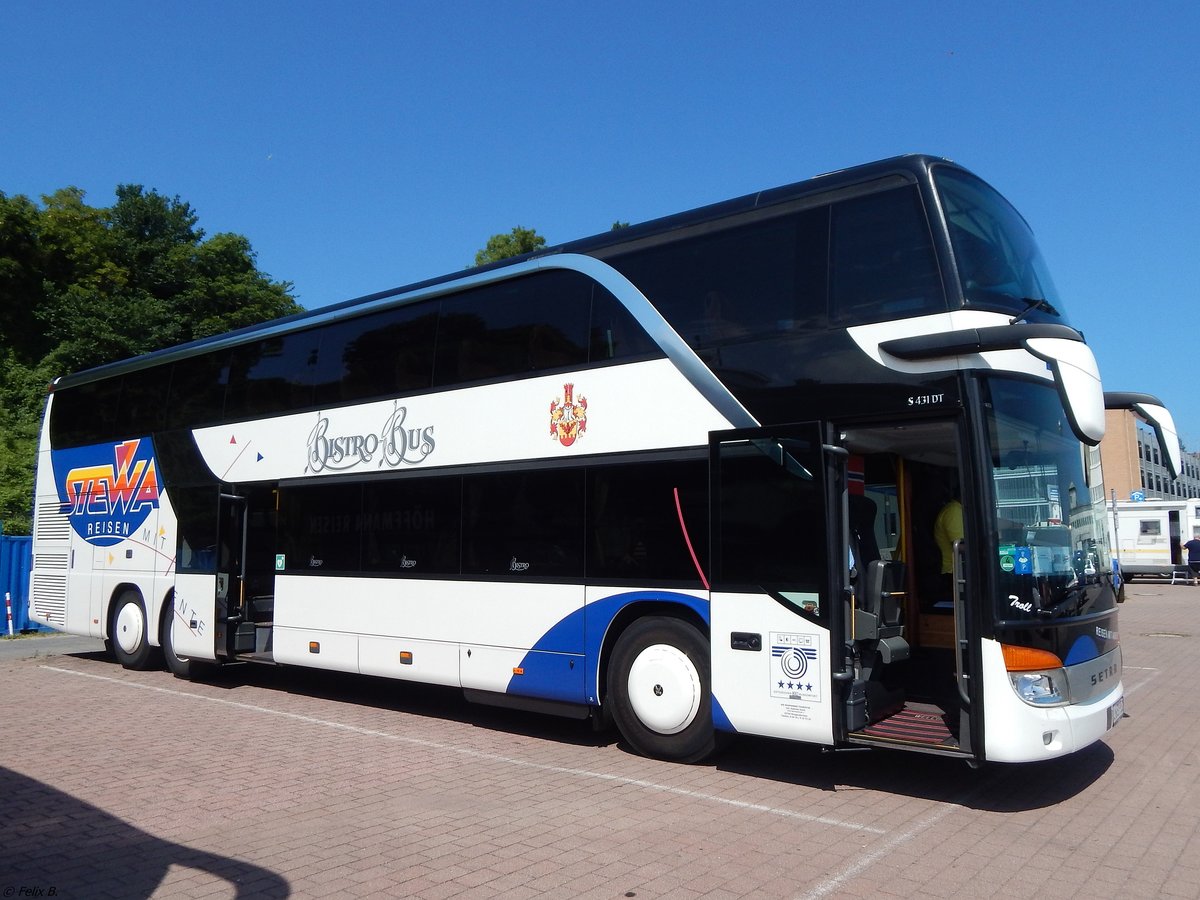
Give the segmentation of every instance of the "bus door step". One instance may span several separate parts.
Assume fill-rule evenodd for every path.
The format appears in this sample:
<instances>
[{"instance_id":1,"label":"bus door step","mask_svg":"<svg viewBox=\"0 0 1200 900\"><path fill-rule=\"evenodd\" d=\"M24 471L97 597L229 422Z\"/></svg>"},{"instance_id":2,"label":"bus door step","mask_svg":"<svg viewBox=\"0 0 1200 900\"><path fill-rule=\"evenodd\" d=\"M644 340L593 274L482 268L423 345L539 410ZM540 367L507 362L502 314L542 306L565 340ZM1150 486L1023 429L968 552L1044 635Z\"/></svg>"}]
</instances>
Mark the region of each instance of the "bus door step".
<instances>
[{"instance_id":1,"label":"bus door step","mask_svg":"<svg viewBox=\"0 0 1200 900\"><path fill-rule=\"evenodd\" d=\"M234 652L238 654L265 654L270 655L272 651L272 644L273 622L243 622L237 625L234 637Z\"/></svg>"},{"instance_id":2,"label":"bus door step","mask_svg":"<svg viewBox=\"0 0 1200 900\"><path fill-rule=\"evenodd\" d=\"M863 744L887 745L936 753L958 754L962 752L957 738L951 731L947 723L947 715L941 708L927 704L908 703L896 713L881 719L848 736L850 743Z\"/></svg>"}]
</instances>

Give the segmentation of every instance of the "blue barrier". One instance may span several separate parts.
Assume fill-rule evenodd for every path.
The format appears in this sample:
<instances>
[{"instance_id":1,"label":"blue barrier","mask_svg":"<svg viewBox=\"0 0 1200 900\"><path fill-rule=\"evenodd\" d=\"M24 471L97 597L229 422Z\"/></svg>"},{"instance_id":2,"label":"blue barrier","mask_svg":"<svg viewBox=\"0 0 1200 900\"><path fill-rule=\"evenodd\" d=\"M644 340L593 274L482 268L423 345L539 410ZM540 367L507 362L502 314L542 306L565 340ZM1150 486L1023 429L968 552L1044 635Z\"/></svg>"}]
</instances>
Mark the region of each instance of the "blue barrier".
<instances>
[{"instance_id":1,"label":"blue barrier","mask_svg":"<svg viewBox=\"0 0 1200 900\"><path fill-rule=\"evenodd\" d=\"M14 633L33 630L52 630L28 619L28 595L32 556L32 538L28 536L12 536L0 534L0 594L8 594L11 598L12 625ZM0 626L0 633L7 635L7 624Z\"/></svg>"}]
</instances>

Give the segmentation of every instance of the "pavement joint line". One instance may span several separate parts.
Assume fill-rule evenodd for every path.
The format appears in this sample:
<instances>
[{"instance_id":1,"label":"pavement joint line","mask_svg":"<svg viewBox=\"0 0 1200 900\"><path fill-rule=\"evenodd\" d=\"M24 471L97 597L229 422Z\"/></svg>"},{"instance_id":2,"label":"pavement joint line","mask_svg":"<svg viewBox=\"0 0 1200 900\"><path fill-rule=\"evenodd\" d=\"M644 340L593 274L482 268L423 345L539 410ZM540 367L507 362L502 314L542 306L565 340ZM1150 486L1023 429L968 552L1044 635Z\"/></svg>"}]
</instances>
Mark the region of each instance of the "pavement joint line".
<instances>
[{"instance_id":1,"label":"pavement joint line","mask_svg":"<svg viewBox=\"0 0 1200 900\"><path fill-rule=\"evenodd\" d=\"M818 900L829 895L907 842L939 823L957 808L966 804L976 794L987 788L995 788L996 784L988 785L981 784L952 800L944 801L947 805L934 811L911 827L896 833L863 857L836 874L822 881L811 890L799 896L794 900ZM1122 694L1127 696L1150 682L1159 674L1160 670L1154 667L1124 667L1149 672L1148 676L1131 687L1126 687Z\"/></svg>"},{"instance_id":2,"label":"pavement joint line","mask_svg":"<svg viewBox=\"0 0 1200 900\"><path fill-rule=\"evenodd\" d=\"M818 900L831 894L909 841L938 824L956 810L966 805L976 795L1002 786L1013 775L1005 775L1000 782L980 783L952 799L940 801L942 805L910 827L895 833L861 858L817 884L810 890L798 896L794 900Z\"/></svg>"},{"instance_id":3,"label":"pavement joint line","mask_svg":"<svg viewBox=\"0 0 1200 900\"><path fill-rule=\"evenodd\" d=\"M1156 668L1145 668L1141 670L1150 672L1145 678L1132 685L1125 688L1123 694L1127 696L1134 693L1154 680L1160 674L1160 670Z\"/></svg>"},{"instance_id":4,"label":"pavement joint line","mask_svg":"<svg viewBox=\"0 0 1200 900\"><path fill-rule=\"evenodd\" d=\"M881 835L889 833L886 829L834 818L807 814L776 807L742 801L603 772L537 763L418 738L406 737L392 733L218 697L211 697L48 665L41 665L48 671L217 704L370 737L376 737L471 758L545 772L606 781L733 807L750 812L758 812L793 820L844 828L862 833Z\"/></svg>"},{"instance_id":5,"label":"pavement joint line","mask_svg":"<svg viewBox=\"0 0 1200 900\"><path fill-rule=\"evenodd\" d=\"M847 882L889 855L902 845L937 824L954 810L957 806L946 806L933 812L912 826L899 832L880 844L874 849L834 875L823 880L811 890L797 897L796 900L818 900L829 895L840 888Z\"/></svg>"}]
</instances>

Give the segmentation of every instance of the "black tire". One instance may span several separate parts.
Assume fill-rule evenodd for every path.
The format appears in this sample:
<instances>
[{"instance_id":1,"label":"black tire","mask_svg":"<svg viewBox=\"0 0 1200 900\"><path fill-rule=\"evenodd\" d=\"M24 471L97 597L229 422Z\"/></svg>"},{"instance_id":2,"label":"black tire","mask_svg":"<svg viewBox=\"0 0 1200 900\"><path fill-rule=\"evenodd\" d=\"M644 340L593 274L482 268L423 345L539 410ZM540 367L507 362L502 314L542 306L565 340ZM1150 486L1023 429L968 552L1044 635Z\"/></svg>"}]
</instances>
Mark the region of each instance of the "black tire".
<instances>
[{"instance_id":1,"label":"black tire","mask_svg":"<svg viewBox=\"0 0 1200 900\"><path fill-rule=\"evenodd\" d=\"M127 669L141 670L151 667L156 655L149 641L146 610L141 597L136 591L130 590L120 594L113 607L109 641L113 653L120 664Z\"/></svg>"},{"instance_id":2,"label":"black tire","mask_svg":"<svg viewBox=\"0 0 1200 900\"><path fill-rule=\"evenodd\" d=\"M178 655L175 651L173 644L174 600L173 595L166 603L162 616L162 620L160 632L160 641L165 662L168 669L175 677L183 679L191 679L196 677L200 665L189 658Z\"/></svg>"},{"instance_id":3,"label":"black tire","mask_svg":"<svg viewBox=\"0 0 1200 900\"><path fill-rule=\"evenodd\" d=\"M683 620L669 617L651 617L635 621L618 639L610 660L607 695L614 719L622 735L639 754L655 758L683 762L694 762L704 759L716 749L716 738L713 726L709 641L698 629Z\"/></svg>"}]
</instances>

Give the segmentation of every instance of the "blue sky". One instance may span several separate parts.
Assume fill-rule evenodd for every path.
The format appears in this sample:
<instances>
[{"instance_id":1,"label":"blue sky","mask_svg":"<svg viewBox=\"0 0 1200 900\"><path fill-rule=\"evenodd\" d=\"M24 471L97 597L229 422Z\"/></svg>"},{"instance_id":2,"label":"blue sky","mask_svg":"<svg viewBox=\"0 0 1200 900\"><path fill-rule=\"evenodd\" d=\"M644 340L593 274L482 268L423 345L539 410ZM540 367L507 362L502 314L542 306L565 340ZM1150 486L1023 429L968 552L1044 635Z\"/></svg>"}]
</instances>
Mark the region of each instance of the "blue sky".
<instances>
[{"instance_id":1,"label":"blue sky","mask_svg":"<svg viewBox=\"0 0 1200 900\"><path fill-rule=\"evenodd\" d=\"M265 273L294 283L297 299L308 309L464 268L489 236L521 224L557 243L608 229L615 220L636 222L898 153L925 152L955 159L993 183L1026 215L1039 237L1071 316L1096 351L1106 388L1154 392L1174 410L1186 446L1200 450L1200 384L1194 376L1200 339L1200 175L1200 7L1193 2L821 3L526 2L126 2L9 4L0 69L0 192L38 196L77 185L95 206L111 203L117 183L138 183L191 203L208 234L231 230L248 236Z\"/></svg>"}]
</instances>

